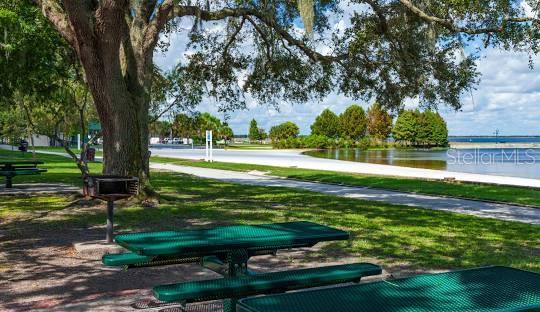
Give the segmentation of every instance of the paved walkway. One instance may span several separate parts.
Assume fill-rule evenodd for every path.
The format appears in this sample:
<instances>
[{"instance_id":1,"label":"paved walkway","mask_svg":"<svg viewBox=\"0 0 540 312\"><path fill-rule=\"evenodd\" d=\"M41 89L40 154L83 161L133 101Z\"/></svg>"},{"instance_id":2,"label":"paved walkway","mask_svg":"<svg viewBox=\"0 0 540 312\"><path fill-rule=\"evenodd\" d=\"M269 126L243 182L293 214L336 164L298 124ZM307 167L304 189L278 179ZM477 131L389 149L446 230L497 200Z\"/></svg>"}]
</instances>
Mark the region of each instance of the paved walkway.
<instances>
[{"instance_id":1,"label":"paved walkway","mask_svg":"<svg viewBox=\"0 0 540 312\"><path fill-rule=\"evenodd\" d=\"M447 178L452 178L460 181L517 186L534 187L540 188L540 179L536 179L458 172L405 167L338 160L311 157L302 154L297 150L222 150L216 149L214 152L214 161L274 166L283 167L294 167L306 169L325 170L340 172L417 178L439 180ZM197 149L193 150L189 149L153 148L151 150L153 156L160 156L176 158L193 159L204 159L205 155L205 150Z\"/></svg>"},{"instance_id":2,"label":"paved walkway","mask_svg":"<svg viewBox=\"0 0 540 312\"><path fill-rule=\"evenodd\" d=\"M297 188L336 196L404 205L436 210L441 210L481 217L492 218L522 222L531 224L540 225L540 209L504 204L499 204L470 200L405 193L362 187L353 187L293 180L266 176L259 172L250 173L173 165L152 163L151 168L184 173L204 178L209 178L234 183L263 186Z\"/></svg>"},{"instance_id":3,"label":"paved walkway","mask_svg":"<svg viewBox=\"0 0 540 312\"><path fill-rule=\"evenodd\" d=\"M378 201L393 204L398 204L436 210L441 210L489 218L527 223L536 225L540 225L540 209L507 204L500 204L471 200L423 195L410 193L397 192L380 189L375 189L364 187L353 187L293 180L276 177L266 176L261 173L251 173L174 165L170 164L151 163L151 168L160 169L189 174L204 178L216 179L228 182L251 185L278 187L288 187L302 189L331 195L357 199ZM68 157L67 153L38 151L38 153L51 154ZM395 168L402 168L404 167L385 166ZM0 146L1 149L8 146Z\"/></svg>"}]
</instances>

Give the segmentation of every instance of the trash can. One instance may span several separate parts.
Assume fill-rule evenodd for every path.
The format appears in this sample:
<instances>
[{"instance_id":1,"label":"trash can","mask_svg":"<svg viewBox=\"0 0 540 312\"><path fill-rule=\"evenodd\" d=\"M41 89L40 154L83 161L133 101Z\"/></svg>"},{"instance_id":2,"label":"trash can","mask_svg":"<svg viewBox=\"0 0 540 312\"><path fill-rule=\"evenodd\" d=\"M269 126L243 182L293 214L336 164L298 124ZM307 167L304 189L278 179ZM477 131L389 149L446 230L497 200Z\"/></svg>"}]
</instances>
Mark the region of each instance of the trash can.
<instances>
[{"instance_id":1,"label":"trash can","mask_svg":"<svg viewBox=\"0 0 540 312\"><path fill-rule=\"evenodd\" d=\"M28 145L29 145L27 141L23 140L21 140L19 144L19 145L18 149L22 152L27 152L28 150Z\"/></svg>"},{"instance_id":2,"label":"trash can","mask_svg":"<svg viewBox=\"0 0 540 312\"><path fill-rule=\"evenodd\" d=\"M96 148L88 148L86 151L86 160L89 161L95 161Z\"/></svg>"}]
</instances>

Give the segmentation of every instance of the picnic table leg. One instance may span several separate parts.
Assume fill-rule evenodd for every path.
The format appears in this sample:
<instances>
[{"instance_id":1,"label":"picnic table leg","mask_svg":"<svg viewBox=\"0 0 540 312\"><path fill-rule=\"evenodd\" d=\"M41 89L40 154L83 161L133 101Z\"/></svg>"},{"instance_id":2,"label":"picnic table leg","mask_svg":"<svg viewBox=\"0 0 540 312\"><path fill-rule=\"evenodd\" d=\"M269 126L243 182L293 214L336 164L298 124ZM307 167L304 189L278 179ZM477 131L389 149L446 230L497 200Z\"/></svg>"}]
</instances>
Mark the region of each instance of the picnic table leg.
<instances>
[{"instance_id":1,"label":"picnic table leg","mask_svg":"<svg viewBox=\"0 0 540 312\"><path fill-rule=\"evenodd\" d=\"M5 188L12 188L12 177L10 176L6 176L6 181Z\"/></svg>"},{"instance_id":2,"label":"picnic table leg","mask_svg":"<svg viewBox=\"0 0 540 312\"><path fill-rule=\"evenodd\" d=\"M235 277L242 274L246 274L248 270L247 263L249 259L248 252L245 250L232 250L227 254L228 272L228 277ZM236 312L236 307L238 298L230 298L224 300L223 307L223 312Z\"/></svg>"},{"instance_id":3,"label":"picnic table leg","mask_svg":"<svg viewBox=\"0 0 540 312\"><path fill-rule=\"evenodd\" d=\"M114 202L112 201L107 201L107 220L106 235L106 239L107 243L112 243L113 241L113 228L114 230L113 222L113 218Z\"/></svg>"}]
</instances>

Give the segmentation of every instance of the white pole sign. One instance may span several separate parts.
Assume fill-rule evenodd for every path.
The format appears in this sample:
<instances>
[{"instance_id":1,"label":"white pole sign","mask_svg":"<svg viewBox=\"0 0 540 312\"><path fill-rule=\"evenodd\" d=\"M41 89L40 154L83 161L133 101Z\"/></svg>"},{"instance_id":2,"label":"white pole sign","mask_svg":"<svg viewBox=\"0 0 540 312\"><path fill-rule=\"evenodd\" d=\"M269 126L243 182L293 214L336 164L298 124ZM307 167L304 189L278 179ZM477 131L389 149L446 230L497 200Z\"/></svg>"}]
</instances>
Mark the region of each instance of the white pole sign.
<instances>
[{"instance_id":1,"label":"white pole sign","mask_svg":"<svg viewBox=\"0 0 540 312\"><path fill-rule=\"evenodd\" d=\"M208 129L205 134L205 161L209 161L209 154L208 137Z\"/></svg>"},{"instance_id":2,"label":"white pole sign","mask_svg":"<svg viewBox=\"0 0 540 312\"><path fill-rule=\"evenodd\" d=\"M210 148L210 162L213 162L213 132L211 131L209 131L210 136L209 140Z\"/></svg>"},{"instance_id":3,"label":"white pole sign","mask_svg":"<svg viewBox=\"0 0 540 312\"><path fill-rule=\"evenodd\" d=\"M206 149L206 161L211 162L213 161L213 153L212 132L211 130L207 130L206 133L206 145L205 143Z\"/></svg>"}]
</instances>

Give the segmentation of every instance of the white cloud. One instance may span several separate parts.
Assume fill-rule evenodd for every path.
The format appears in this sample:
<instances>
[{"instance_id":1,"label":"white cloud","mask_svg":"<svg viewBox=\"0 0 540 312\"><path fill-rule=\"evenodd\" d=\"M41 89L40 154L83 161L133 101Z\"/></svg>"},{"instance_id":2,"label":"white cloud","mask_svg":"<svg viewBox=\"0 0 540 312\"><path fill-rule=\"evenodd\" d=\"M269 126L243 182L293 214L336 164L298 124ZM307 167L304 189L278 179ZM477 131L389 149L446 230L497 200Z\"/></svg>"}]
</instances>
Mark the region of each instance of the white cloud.
<instances>
[{"instance_id":1,"label":"white cloud","mask_svg":"<svg viewBox=\"0 0 540 312\"><path fill-rule=\"evenodd\" d=\"M502 135L540 135L540 70L535 68L531 70L528 66L529 59L526 54L498 51L492 49L484 52L484 57L479 60L478 68L482 75L480 84L469 94L465 94L462 98L463 107L460 112L455 112L447 108L441 108L441 112L448 122L449 131L451 135L491 135L496 129L500 129ZM246 134L250 119L255 118L261 126L267 130L272 126L285 121L292 121L298 124L303 134L308 134L310 130L310 125L318 114L325 108L329 108L338 114L355 101L340 94L332 93L320 102L315 102L298 105L291 105L284 103L280 106L279 112L272 107L261 105L248 96L247 101L248 110L229 113L230 117L229 123L236 134ZM184 30L170 37L170 47L167 53L156 53L155 60L156 64L164 69L170 69L180 61L184 61L189 52L186 52L187 35L192 25L192 21L186 19L181 25ZM217 104L212 99L205 99L197 110L211 112L220 117L224 116L217 111ZM348 23L348 19L336 18L332 21L338 29ZM205 26L212 31L218 31L219 25ZM414 107L416 101L409 100L406 107ZM534 57L534 63L540 66L540 57ZM352 10L345 7L345 15L349 15ZM366 108L370 103L357 103Z\"/></svg>"},{"instance_id":2,"label":"white cloud","mask_svg":"<svg viewBox=\"0 0 540 312\"><path fill-rule=\"evenodd\" d=\"M447 120L450 132L454 135L491 135L496 129L500 129L502 135L540 135L540 112L539 108L540 98L540 70L535 68L531 70L528 66L528 55L520 53L500 51L491 49L485 53L485 57L480 60L478 66L479 70L482 74L481 81L476 90L472 90L472 95L464 95L463 100L464 106L462 112L453 112L443 108L444 116ZM537 57L533 59L536 64L540 63L540 58Z\"/></svg>"}]
</instances>

